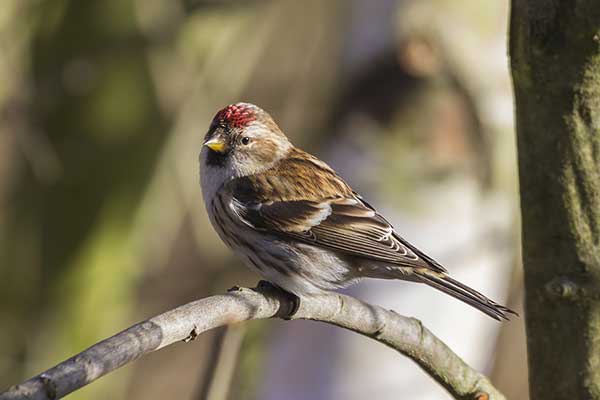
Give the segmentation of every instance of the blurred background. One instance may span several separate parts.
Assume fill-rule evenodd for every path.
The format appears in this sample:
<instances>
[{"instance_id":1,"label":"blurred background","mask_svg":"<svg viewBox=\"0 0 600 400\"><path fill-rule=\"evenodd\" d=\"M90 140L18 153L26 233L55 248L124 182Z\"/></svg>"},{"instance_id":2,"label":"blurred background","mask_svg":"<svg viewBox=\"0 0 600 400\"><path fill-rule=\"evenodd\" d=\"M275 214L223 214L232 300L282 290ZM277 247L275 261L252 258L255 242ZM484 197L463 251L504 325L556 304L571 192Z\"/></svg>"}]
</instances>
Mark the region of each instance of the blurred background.
<instances>
[{"instance_id":1,"label":"blurred background","mask_svg":"<svg viewBox=\"0 0 600 400\"><path fill-rule=\"evenodd\" d=\"M390 220L405 237L445 265L456 278L515 309L521 310L516 164L511 93L506 53L508 3L471 0L221 1L215 0L3 0L0 10L0 390L21 381L133 323L189 301L223 291L234 285L254 285L259 278L240 264L222 244L210 226L199 194L197 154L214 112L231 102L250 101L269 111L294 143L325 159ZM312 322L257 321L203 335L191 344L179 344L145 357L73 394L72 399L366 399L445 399L449 396L410 361L379 344L346 331ZM521 317L501 325L469 307L423 286L401 282L369 281L347 290L349 294L419 319L469 363L487 374L510 399L527 399L524 329Z\"/></svg>"}]
</instances>

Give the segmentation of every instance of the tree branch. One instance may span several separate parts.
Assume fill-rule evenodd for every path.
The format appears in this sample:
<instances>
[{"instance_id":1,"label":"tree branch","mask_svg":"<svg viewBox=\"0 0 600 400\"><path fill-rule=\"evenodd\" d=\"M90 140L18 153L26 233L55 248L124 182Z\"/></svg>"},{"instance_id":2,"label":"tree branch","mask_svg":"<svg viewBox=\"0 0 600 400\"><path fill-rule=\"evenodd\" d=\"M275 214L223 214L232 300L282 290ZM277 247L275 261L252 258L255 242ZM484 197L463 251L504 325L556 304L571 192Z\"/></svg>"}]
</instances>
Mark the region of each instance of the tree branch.
<instances>
[{"instance_id":1,"label":"tree branch","mask_svg":"<svg viewBox=\"0 0 600 400\"><path fill-rule=\"evenodd\" d=\"M503 395L495 389L487 378L473 369L428 330L417 319L404 317L380 307L367 304L349 296L334 294L303 298L296 302L288 294L270 286L259 285L256 289L237 288L224 295L213 296L189 303L137 324L95 345L33 378L9 389L0 395L0 400L26 399L47 400L60 398L86 385L104 375L146 354L182 340L187 342L209 329L243 321L276 317L287 319L306 319L325 322L356 332L380 342L411 358L428 374L446 389L455 399L484 400L504 399Z\"/></svg>"}]
</instances>

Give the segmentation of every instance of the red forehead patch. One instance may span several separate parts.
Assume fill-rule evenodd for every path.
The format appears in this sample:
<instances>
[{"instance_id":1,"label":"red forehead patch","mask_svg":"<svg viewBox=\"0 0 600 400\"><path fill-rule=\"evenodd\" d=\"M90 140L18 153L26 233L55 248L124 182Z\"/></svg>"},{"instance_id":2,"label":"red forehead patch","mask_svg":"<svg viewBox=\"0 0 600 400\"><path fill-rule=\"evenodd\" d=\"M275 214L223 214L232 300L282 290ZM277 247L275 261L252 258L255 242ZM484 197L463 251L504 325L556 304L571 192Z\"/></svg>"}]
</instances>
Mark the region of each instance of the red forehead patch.
<instances>
[{"instance_id":1,"label":"red forehead patch","mask_svg":"<svg viewBox=\"0 0 600 400\"><path fill-rule=\"evenodd\" d=\"M214 121L236 128L243 128L247 126L252 122L256 120L256 111L254 106L244 103L236 103L228 106L219 111L215 116Z\"/></svg>"}]
</instances>

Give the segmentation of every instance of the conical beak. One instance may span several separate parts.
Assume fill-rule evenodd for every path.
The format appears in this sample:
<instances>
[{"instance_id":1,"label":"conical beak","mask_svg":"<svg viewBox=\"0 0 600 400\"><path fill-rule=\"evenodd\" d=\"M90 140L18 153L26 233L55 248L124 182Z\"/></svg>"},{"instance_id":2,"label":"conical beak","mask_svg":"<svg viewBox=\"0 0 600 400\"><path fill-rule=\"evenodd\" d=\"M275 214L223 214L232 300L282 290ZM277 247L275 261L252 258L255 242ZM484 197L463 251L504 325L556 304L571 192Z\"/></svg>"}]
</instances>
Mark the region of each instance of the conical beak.
<instances>
[{"instance_id":1,"label":"conical beak","mask_svg":"<svg viewBox=\"0 0 600 400\"><path fill-rule=\"evenodd\" d=\"M219 138L213 138L204 143L204 146L206 146L213 151L223 154L226 150L226 144Z\"/></svg>"}]
</instances>

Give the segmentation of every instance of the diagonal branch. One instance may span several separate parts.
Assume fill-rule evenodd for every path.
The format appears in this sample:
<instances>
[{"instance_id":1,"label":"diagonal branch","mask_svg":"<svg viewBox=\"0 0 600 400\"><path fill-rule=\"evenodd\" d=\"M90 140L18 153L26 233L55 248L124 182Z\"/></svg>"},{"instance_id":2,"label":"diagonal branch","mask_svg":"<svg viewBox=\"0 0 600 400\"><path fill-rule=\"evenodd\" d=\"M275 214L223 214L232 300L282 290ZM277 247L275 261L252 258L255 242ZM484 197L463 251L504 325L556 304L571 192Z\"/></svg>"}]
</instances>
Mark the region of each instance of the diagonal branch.
<instances>
[{"instance_id":1,"label":"diagonal branch","mask_svg":"<svg viewBox=\"0 0 600 400\"><path fill-rule=\"evenodd\" d=\"M344 295L332 294L304 298L296 302L288 294L270 286L259 285L256 289L237 288L224 295L213 296L189 303L137 324L95 345L33 378L9 389L0 395L0 400L26 399L47 400L60 398L88 384L102 376L146 354L182 340L187 342L207 330L230 324L249 320L276 317L288 319L307 319L324 322L357 332L380 342L409 357L457 399L482 400L504 399L503 395L495 389L487 378L470 367L418 321Z\"/></svg>"}]
</instances>

